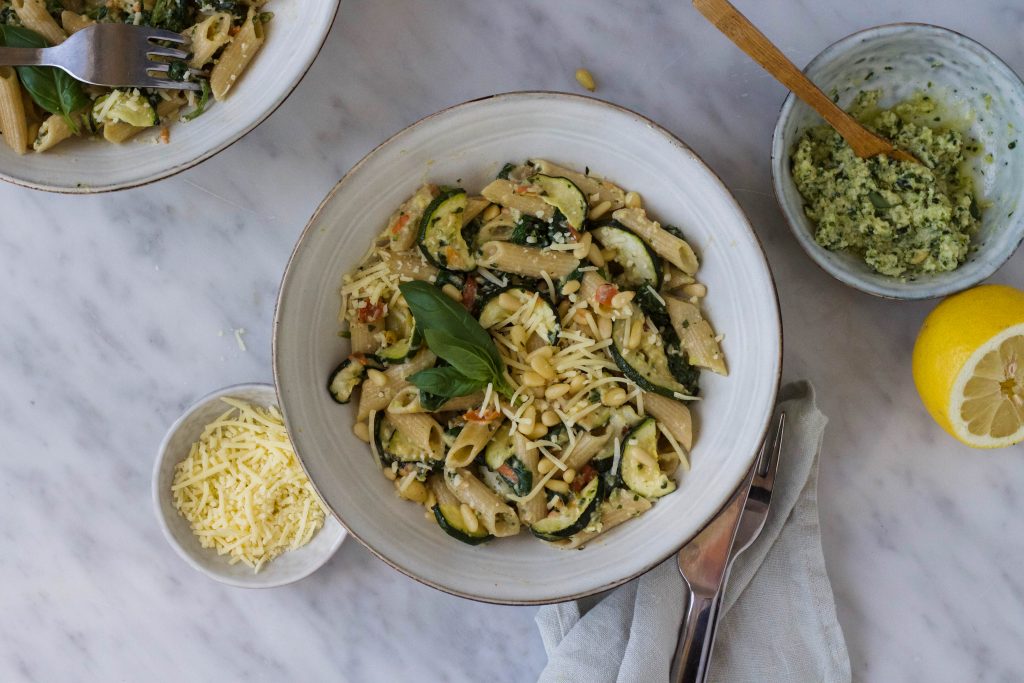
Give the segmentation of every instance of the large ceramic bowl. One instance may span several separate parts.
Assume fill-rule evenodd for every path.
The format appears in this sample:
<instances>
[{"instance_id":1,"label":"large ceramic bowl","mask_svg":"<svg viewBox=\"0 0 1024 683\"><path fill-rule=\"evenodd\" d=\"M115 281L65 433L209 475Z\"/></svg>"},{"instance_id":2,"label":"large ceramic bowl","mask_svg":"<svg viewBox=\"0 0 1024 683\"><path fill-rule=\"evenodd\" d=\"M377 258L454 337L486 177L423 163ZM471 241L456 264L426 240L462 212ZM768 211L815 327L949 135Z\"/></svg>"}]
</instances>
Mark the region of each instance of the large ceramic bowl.
<instances>
[{"instance_id":1,"label":"large ceramic bowl","mask_svg":"<svg viewBox=\"0 0 1024 683\"><path fill-rule=\"evenodd\" d=\"M825 250L814 241L814 226L804 213L803 202L792 177L790 155L807 128L824 123L814 111L790 94L783 105L774 134L772 152L773 181L776 197L798 242L820 267L846 284L874 295L898 299L923 299L943 296L971 287L987 278L1012 255L1024 236L1024 84L1009 67L985 47L955 31L924 24L892 24L869 29L844 38L824 50L804 69L807 76L826 93L838 95L838 104L846 109L861 90L882 90L882 106L893 105L921 90L943 103L947 120L982 143L984 150L969 160L969 168L984 207L980 228L966 262L953 272L917 276L906 281L878 274L852 253Z\"/></svg>"},{"instance_id":2,"label":"large ceramic bowl","mask_svg":"<svg viewBox=\"0 0 1024 683\"><path fill-rule=\"evenodd\" d=\"M743 478L764 435L776 395L780 369L781 331L775 287L761 247L741 209L714 173L680 140L641 115L594 99L553 93L514 93L469 102L428 117L391 138L356 165L325 199L302 234L284 275L274 324L274 367L281 406L299 456L320 494L352 534L386 562L426 584L469 598L504 603L556 602L613 587L654 566L681 546L708 522ZM579 552L551 548L526 533L480 546L462 545L425 520L422 507L397 499L393 485L379 473L367 446L351 434L355 405L335 405L325 389L326 377L348 350L337 334L338 287L341 276L359 262L393 210L425 180L480 188L493 178L504 162L540 155L561 164L590 169L641 193L652 214L682 227L703 258L700 279L708 285L707 313L723 337L731 372L728 379L705 373L701 401L695 410L698 427L691 472L680 479L680 490L662 499L647 514L600 537Z\"/></svg>"},{"instance_id":3,"label":"large ceramic bowl","mask_svg":"<svg viewBox=\"0 0 1024 683\"><path fill-rule=\"evenodd\" d=\"M135 139L119 145L91 139L69 140L47 152L38 154L30 152L20 157L0 141L0 178L30 188L59 192L84 194L124 189L152 182L181 172L213 156L256 127L280 106L302 79L320 50L337 13L340 0L271 0L265 8L275 14L266 31L266 41L226 100L212 105L207 112L192 121L171 124L169 144L156 144L153 134L144 132Z\"/></svg>"}]
</instances>

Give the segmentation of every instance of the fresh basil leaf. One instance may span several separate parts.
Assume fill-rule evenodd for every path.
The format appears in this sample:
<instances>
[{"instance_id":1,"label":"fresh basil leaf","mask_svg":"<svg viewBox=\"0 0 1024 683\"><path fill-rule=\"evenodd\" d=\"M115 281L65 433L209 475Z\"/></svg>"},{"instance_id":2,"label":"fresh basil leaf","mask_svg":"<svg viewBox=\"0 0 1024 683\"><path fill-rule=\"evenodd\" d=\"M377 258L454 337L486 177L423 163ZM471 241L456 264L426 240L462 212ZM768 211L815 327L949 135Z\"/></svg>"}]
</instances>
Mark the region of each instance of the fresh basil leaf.
<instances>
[{"instance_id":1,"label":"fresh basil leaf","mask_svg":"<svg viewBox=\"0 0 1024 683\"><path fill-rule=\"evenodd\" d=\"M453 367L436 367L420 371L408 377L409 381L419 388L423 392L437 396L450 398L468 395L480 390L487 383L470 379L464 376Z\"/></svg>"},{"instance_id":2,"label":"fresh basil leaf","mask_svg":"<svg viewBox=\"0 0 1024 683\"><path fill-rule=\"evenodd\" d=\"M501 368L495 364L486 351L470 343L457 338L437 329L426 329L423 334L429 348L438 356L447 362L465 377L485 383L500 374Z\"/></svg>"},{"instance_id":3,"label":"fresh basil leaf","mask_svg":"<svg viewBox=\"0 0 1024 683\"><path fill-rule=\"evenodd\" d=\"M500 357L489 334L460 304L453 301L438 288L431 284L423 281L403 282L399 287L419 327L424 330L436 329L481 348L487 352L497 366L501 365Z\"/></svg>"},{"instance_id":4,"label":"fresh basil leaf","mask_svg":"<svg viewBox=\"0 0 1024 683\"><path fill-rule=\"evenodd\" d=\"M62 70L54 67L28 66L20 66L16 68L21 83L32 98L39 106L50 113L62 115L74 132L78 133L78 126L71 114L87 106L90 100L79 82ZM49 43L40 35L23 27L7 26L0 26L0 45L40 49L49 47Z\"/></svg>"}]
</instances>

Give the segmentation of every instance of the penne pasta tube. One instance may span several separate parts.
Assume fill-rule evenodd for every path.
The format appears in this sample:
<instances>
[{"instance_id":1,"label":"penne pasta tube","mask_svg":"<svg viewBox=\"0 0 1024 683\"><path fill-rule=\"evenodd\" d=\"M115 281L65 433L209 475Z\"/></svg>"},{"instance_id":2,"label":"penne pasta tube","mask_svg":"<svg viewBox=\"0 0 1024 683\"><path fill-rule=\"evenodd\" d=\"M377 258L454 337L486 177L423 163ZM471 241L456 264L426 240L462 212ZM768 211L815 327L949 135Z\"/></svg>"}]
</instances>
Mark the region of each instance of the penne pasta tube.
<instances>
[{"instance_id":1,"label":"penne pasta tube","mask_svg":"<svg viewBox=\"0 0 1024 683\"><path fill-rule=\"evenodd\" d=\"M534 247L528 247L500 241L491 241L483 244L481 248L481 264L497 270L538 278L546 274L553 279L558 279L566 276L578 267L579 261L569 252L555 252Z\"/></svg>"},{"instance_id":2,"label":"penne pasta tube","mask_svg":"<svg viewBox=\"0 0 1024 683\"><path fill-rule=\"evenodd\" d=\"M14 69L6 66L0 66L0 130L7 145L18 154L23 154L27 151L29 138L25 107L19 80Z\"/></svg>"},{"instance_id":3,"label":"penne pasta tube","mask_svg":"<svg viewBox=\"0 0 1024 683\"><path fill-rule=\"evenodd\" d=\"M240 29L221 54L220 59L211 71L210 82L211 90L216 100L223 100L262 45L265 38L264 28L255 7L251 5Z\"/></svg>"},{"instance_id":4,"label":"penne pasta tube","mask_svg":"<svg viewBox=\"0 0 1024 683\"><path fill-rule=\"evenodd\" d=\"M65 32L47 10L46 0L11 0L11 6L21 23L24 27L35 32L47 40L51 46L57 45L63 42L67 36Z\"/></svg>"},{"instance_id":5,"label":"penne pasta tube","mask_svg":"<svg viewBox=\"0 0 1024 683\"><path fill-rule=\"evenodd\" d=\"M103 135L105 140L115 143L123 143L146 129L145 127L140 127L119 121L114 122L108 122L103 125Z\"/></svg>"},{"instance_id":6,"label":"penne pasta tube","mask_svg":"<svg viewBox=\"0 0 1024 683\"><path fill-rule=\"evenodd\" d=\"M441 461L444 456L443 429L434 418L425 413L397 413L388 411L388 418L391 422L409 441L422 447L432 460Z\"/></svg>"},{"instance_id":7,"label":"penne pasta tube","mask_svg":"<svg viewBox=\"0 0 1024 683\"><path fill-rule=\"evenodd\" d=\"M484 198L493 203L520 211L522 214L548 221L552 220L554 213L554 208L538 196L530 194L523 194L516 191L517 186L508 180L498 179L486 186L481 192Z\"/></svg>"},{"instance_id":8,"label":"penne pasta tube","mask_svg":"<svg viewBox=\"0 0 1024 683\"><path fill-rule=\"evenodd\" d=\"M411 385L405 380L408 376L432 366L436 360L436 356L427 349L422 349L410 360L402 364L389 367L384 373L387 381L382 387L372 382L363 382L357 414L356 421L366 420L371 411L385 410L397 393Z\"/></svg>"},{"instance_id":9,"label":"penne pasta tube","mask_svg":"<svg viewBox=\"0 0 1024 683\"><path fill-rule=\"evenodd\" d=\"M231 16L228 12L218 12L208 16L184 32L192 38L191 48L193 55L189 63L192 68L202 68L212 59L217 51L231 40L230 32L232 27Z\"/></svg>"},{"instance_id":10,"label":"penne pasta tube","mask_svg":"<svg viewBox=\"0 0 1024 683\"><path fill-rule=\"evenodd\" d=\"M605 201L610 203L610 211L616 210L624 206L625 193L623 189L604 179L576 172L543 159L531 159L530 163L542 174L550 176L563 177L569 179L583 192L591 206L597 205Z\"/></svg>"},{"instance_id":11,"label":"penne pasta tube","mask_svg":"<svg viewBox=\"0 0 1024 683\"><path fill-rule=\"evenodd\" d=\"M445 467L451 469L466 467L471 464L478 454L485 448L491 437L500 425L503 420L496 418L485 422L471 421L466 423L454 442L445 459Z\"/></svg>"},{"instance_id":12,"label":"penne pasta tube","mask_svg":"<svg viewBox=\"0 0 1024 683\"><path fill-rule=\"evenodd\" d=\"M438 186L431 184L424 184L410 198L406 200L390 218L378 243L388 247L391 251L400 252L413 248L416 242L423 214L438 193ZM419 277L413 279L426 279Z\"/></svg>"},{"instance_id":13,"label":"penne pasta tube","mask_svg":"<svg viewBox=\"0 0 1024 683\"><path fill-rule=\"evenodd\" d=\"M686 241L679 238L662 229L660 224L647 218L646 212L642 209L634 208L625 208L617 210L613 213L613 218L621 223L641 237L655 252L688 275L692 275L697 272L699 266L697 258L692 248Z\"/></svg>"},{"instance_id":14,"label":"penne pasta tube","mask_svg":"<svg viewBox=\"0 0 1024 683\"><path fill-rule=\"evenodd\" d=\"M540 456L539 451L536 447L528 447L529 439L517 431L513 434L513 442L516 452L516 456L531 473L534 486L541 480L542 476L538 469ZM546 517L547 512L545 496L542 491L525 502L517 502L519 517L523 524L530 525Z\"/></svg>"},{"instance_id":15,"label":"penne pasta tube","mask_svg":"<svg viewBox=\"0 0 1024 683\"><path fill-rule=\"evenodd\" d=\"M687 353L691 364L707 368L721 375L727 375L728 372L724 357L714 331L697 306L687 301L674 297L665 297L666 307L673 326L680 339L681 345Z\"/></svg>"},{"instance_id":16,"label":"penne pasta tube","mask_svg":"<svg viewBox=\"0 0 1024 683\"><path fill-rule=\"evenodd\" d=\"M70 35L97 22L83 15L72 11L65 10L61 12L61 25L64 31Z\"/></svg>"},{"instance_id":17,"label":"penne pasta tube","mask_svg":"<svg viewBox=\"0 0 1024 683\"><path fill-rule=\"evenodd\" d=\"M403 279L431 281L438 275L438 269L434 266L427 263L419 250L394 253L388 261L388 268Z\"/></svg>"},{"instance_id":18,"label":"penne pasta tube","mask_svg":"<svg viewBox=\"0 0 1024 683\"><path fill-rule=\"evenodd\" d=\"M625 489L617 488L611 494L608 500L602 503L599 509L601 514L599 530L588 531L584 530L564 540L554 542L551 544L564 549L574 549L582 546L589 541L619 525L644 513L652 507L651 502L644 498Z\"/></svg>"},{"instance_id":19,"label":"penne pasta tube","mask_svg":"<svg viewBox=\"0 0 1024 683\"><path fill-rule=\"evenodd\" d=\"M382 326L378 323L366 323L352 322L349 329L350 334L351 352L367 354L377 351L380 346L380 342L376 335L380 330Z\"/></svg>"},{"instance_id":20,"label":"penne pasta tube","mask_svg":"<svg viewBox=\"0 0 1024 683\"><path fill-rule=\"evenodd\" d=\"M52 114L41 124L33 145L34 152L42 152L52 148L59 143L74 135L74 133L62 114Z\"/></svg>"},{"instance_id":21,"label":"penne pasta tube","mask_svg":"<svg viewBox=\"0 0 1024 683\"><path fill-rule=\"evenodd\" d=\"M605 447L612 435L611 431L606 431L602 434L596 434L588 432L584 432L579 435L575 446L565 462L566 468L579 470L585 465Z\"/></svg>"},{"instance_id":22,"label":"penne pasta tube","mask_svg":"<svg viewBox=\"0 0 1024 683\"><path fill-rule=\"evenodd\" d=\"M445 468L445 482L454 496L467 505L479 516L481 522L488 532L497 537L512 536L520 532L520 521L515 511L467 469L451 469Z\"/></svg>"},{"instance_id":23,"label":"penne pasta tube","mask_svg":"<svg viewBox=\"0 0 1024 683\"><path fill-rule=\"evenodd\" d=\"M597 288L609 282L592 270L584 273L581 282L581 286L578 295L579 299L585 301L592 302L597 292Z\"/></svg>"},{"instance_id":24,"label":"penne pasta tube","mask_svg":"<svg viewBox=\"0 0 1024 683\"><path fill-rule=\"evenodd\" d=\"M689 410L685 404L670 398L651 392L645 392L643 400L645 412L655 418L658 423L665 427L682 448L687 451L691 450L693 438L692 418Z\"/></svg>"}]
</instances>

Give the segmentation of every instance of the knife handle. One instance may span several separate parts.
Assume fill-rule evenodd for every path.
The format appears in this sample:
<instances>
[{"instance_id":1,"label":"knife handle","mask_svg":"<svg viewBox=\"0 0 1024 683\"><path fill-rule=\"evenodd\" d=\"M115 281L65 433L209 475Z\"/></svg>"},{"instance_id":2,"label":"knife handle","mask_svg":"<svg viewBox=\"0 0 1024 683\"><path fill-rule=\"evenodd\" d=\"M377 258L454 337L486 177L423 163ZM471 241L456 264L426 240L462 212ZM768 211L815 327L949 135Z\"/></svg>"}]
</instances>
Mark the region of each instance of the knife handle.
<instances>
[{"instance_id":1,"label":"knife handle","mask_svg":"<svg viewBox=\"0 0 1024 683\"><path fill-rule=\"evenodd\" d=\"M705 679L710 651L710 639L713 633L712 625L716 603L715 595L708 596L699 595L690 590L690 599L680 630L680 634L674 658L674 667L670 676L670 683L699 683Z\"/></svg>"}]
</instances>

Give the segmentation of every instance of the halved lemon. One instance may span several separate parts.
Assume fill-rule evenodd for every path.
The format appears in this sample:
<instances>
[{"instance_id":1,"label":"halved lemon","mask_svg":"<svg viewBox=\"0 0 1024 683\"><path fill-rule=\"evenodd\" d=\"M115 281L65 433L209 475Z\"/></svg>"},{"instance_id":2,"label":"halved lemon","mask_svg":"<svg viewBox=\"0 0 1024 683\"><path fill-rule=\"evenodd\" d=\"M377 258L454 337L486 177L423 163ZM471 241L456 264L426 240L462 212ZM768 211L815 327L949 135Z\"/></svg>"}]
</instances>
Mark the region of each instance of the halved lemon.
<instances>
[{"instance_id":1,"label":"halved lemon","mask_svg":"<svg viewBox=\"0 0 1024 683\"><path fill-rule=\"evenodd\" d=\"M974 288L948 298L931 312L920 330L913 353L913 375L920 396L932 417L949 433L967 445L977 448L996 448L1008 446L1024 441L1024 292L1007 286L987 285Z\"/></svg>"}]
</instances>

